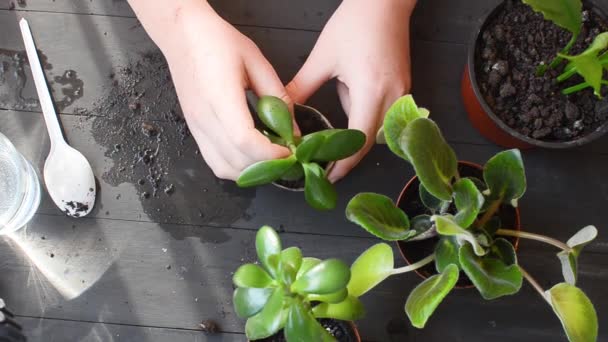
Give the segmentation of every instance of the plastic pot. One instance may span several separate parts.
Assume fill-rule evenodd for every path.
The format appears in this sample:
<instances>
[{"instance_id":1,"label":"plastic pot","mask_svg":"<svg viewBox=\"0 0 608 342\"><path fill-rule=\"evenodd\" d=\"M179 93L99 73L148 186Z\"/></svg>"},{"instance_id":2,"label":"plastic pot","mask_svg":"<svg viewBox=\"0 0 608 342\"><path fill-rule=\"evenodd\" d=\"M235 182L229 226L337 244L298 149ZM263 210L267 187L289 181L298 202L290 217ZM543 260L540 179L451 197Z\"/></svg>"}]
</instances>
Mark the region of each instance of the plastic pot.
<instances>
[{"instance_id":1,"label":"plastic pot","mask_svg":"<svg viewBox=\"0 0 608 342\"><path fill-rule=\"evenodd\" d=\"M406 212L409 217L413 217L424 214L429 214L428 210L424 206L420 201L419 196L419 180L415 175L406 185L403 189L397 201L397 206ZM397 244L400 251L407 264L411 264L424 258L433 253L436 245L439 241L439 237L435 237L425 240L404 242L399 240ZM517 230L521 230L519 209L504 204L499 210L498 214L504 226ZM461 177L475 177L483 180L482 174L483 167L477 164L464 161L460 161L458 166ZM415 271L421 278L425 279L437 273L434 262ZM467 276L462 272L455 288L472 288L473 285ZM517 251L519 238L510 238L506 238L512 243Z\"/></svg>"}]
</instances>

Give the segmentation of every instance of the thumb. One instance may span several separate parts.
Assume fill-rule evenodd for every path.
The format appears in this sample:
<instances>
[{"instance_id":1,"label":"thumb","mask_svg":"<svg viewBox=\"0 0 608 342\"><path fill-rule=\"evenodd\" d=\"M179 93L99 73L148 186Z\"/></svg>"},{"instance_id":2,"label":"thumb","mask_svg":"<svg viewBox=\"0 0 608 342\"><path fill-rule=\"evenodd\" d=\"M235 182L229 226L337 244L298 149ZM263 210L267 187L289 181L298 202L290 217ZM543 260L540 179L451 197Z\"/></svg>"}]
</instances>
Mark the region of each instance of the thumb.
<instances>
[{"instance_id":1,"label":"thumb","mask_svg":"<svg viewBox=\"0 0 608 342\"><path fill-rule=\"evenodd\" d=\"M358 152L352 156L337 162L330 172L328 177L331 182L335 182L341 179L347 174L358 164L374 145L375 140L374 138L378 129L378 124L382 111L382 97L371 97L367 96L362 92L351 94L351 102L349 117L349 123L348 127L351 129L357 129L366 134L366 142L363 148Z\"/></svg>"},{"instance_id":2,"label":"thumb","mask_svg":"<svg viewBox=\"0 0 608 342\"><path fill-rule=\"evenodd\" d=\"M286 88L289 95L295 103L303 104L326 82L331 78L331 72L326 61L313 48L313 51L296 75L287 86Z\"/></svg>"},{"instance_id":3,"label":"thumb","mask_svg":"<svg viewBox=\"0 0 608 342\"><path fill-rule=\"evenodd\" d=\"M273 67L261 53L257 56L252 56L246 60L245 65L249 81L249 85L258 97L269 95L277 97L284 101L288 106L293 119L294 133L296 136L300 136L301 132L294 118L294 103Z\"/></svg>"}]
</instances>

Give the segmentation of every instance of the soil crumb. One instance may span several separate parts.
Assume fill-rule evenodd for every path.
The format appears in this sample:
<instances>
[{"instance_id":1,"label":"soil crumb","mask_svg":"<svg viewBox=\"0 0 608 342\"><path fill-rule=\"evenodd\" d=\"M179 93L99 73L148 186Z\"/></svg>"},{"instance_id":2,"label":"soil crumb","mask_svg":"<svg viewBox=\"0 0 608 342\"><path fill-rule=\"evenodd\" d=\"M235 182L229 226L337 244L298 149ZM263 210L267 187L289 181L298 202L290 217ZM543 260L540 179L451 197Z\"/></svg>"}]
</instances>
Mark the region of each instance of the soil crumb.
<instances>
[{"instance_id":1,"label":"soil crumb","mask_svg":"<svg viewBox=\"0 0 608 342\"><path fill-rule=\"evenodd\" d=\"M208 333L213 334L220 332L220 330L219 325L215 322L211 320L203 320L199 325L200 329L204 332Z\"/></svg>"},{"instance_id":2,"label":"soil crumb","mask_svg":"<svg viewBox=\"0 0 608 342\"><path fill-rule=\"evenodd\" d=\"M480 37L476 51L477 78L482 92L488 104L503 122L525 136L546 141L573 141L594 131L608 120L608 100L599 100L590 88L569 96L563 95L562 90L585 81L578 75L565 82L559 83L555 80L564 70L566 62L554 69L549 69L544 76L536 76L536 69L541 63L549 64L559 51L566 46L571 37L570 33L545 20L541 14L535 12L528 6L517 0L507 0L503 10L489 22ZM577 42L569 54L574 55L579 54L587 48L597 35L608 30L608 23L586 7L584 11L583 28ZM603 96L608 95L608 87L604 87Z\"/></svg>"}]
</instances>

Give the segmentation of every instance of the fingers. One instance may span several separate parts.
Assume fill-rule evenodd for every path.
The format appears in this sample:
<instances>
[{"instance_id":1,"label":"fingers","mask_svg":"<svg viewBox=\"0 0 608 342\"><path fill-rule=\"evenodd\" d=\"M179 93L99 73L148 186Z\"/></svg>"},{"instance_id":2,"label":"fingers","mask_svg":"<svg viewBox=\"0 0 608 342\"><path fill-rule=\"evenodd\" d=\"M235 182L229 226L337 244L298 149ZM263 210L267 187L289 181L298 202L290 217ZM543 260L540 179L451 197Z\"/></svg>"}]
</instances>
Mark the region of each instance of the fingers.
<instances>
[{"instance_id":1,"label":"fingers","mask_svg":"<svg viewBox=\"0 0 608 342\"><path fill-rule=\"evenodd\" d=\"M328 177L331 182L335 182L341 179L356 166L369 151L374 144L374 140L384 108L383 98L381 95L375 96L370 96L369 92L359 91L349 93L350 99L349 124L349 128L361 130L366 136L366 142L363 148L353 156L337 162L330 172Z\"/></svg>"},{"instance_id":2,"label":"fingers","mask_svg":"<svg viewBox=\"0 0 608 342\"><path fill-rule=\"evenodd\" d=\"M286 88L288 93L292 100L296 103L304 104L325 82L332 78L332 74L330 66L327 60L323 60L323 58L317 51L317 49L314 49L302 67Z\"/></svg>"},{"instance_id":3,"label":"fingers","mask_svg":"<svg viewBox=\"0 0 608 342\"><path fill-rule=\"evenodd\" d=\"M259 98L260 97L266 95L271 95L279 98L287 104L293 117L294 109L294 102L290 97L285 87L272 66L259 50L255 50L257 51L247 58L245 67L248 75L249 85ZM294 126L294 134L299 137L301 134L298 126L294 118L293 122Z\"/></svg>"}]
</instances>

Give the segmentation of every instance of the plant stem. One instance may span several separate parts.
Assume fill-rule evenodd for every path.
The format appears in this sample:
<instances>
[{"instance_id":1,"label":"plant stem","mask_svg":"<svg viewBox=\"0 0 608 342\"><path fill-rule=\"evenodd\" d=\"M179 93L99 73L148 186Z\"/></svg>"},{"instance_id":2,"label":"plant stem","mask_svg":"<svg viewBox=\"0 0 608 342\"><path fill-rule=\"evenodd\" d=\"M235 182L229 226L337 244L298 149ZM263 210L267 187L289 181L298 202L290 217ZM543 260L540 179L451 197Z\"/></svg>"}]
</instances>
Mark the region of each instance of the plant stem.
<instances>
[{"instance_id":1,"label":"plant stem","mask_svg":"<svg viewBox=\"0 0 608 342\"><path fill-rule=\"evenodd\" d=\"M481 218L479 219L477 223L477 227L482 228L496 213L499 209L502 202L502 200L498 199L500 200L495 200L489 207Z\"/></svg>"},{"instance_id":2,"label":"plant stem","mask_svg":"<svg viewBox=\"0 0 608 342\"><path fill-rule=\"evenodd\" d=\"M432 254L417 262L410 265L395 269L391 272L392 275L405 273L409 272L414 271L425 266L430 263L435 259L435 254Z\"/></svg>"},{"instance_id":3,"label":"plant stem","mask_svg":"<svg viewBox=\"0 0 608 342\"><path fill-rule=\"evenodd\" d=\"M548 69L552 69L558 66L563 60L563 59L559 54L567 54L570 50L575 44L578 38L578 35L573 34L571 39L565 48L561 50L557 56L556 56L549 65L550 66L542 65L537 68L537 76L543 76L546 72Z\"/></svg>"},{"instance_id":4,"label":"plant stem","mask_svg":"<svg viewBox=\"0 0 608 342\"><path fill-rule=\"evenodd\" d=\"M565 89L561 92L565 95L569 95L578 92L591 86L589 83L585 82L584 82L577 85ZM601 83L604 85L608 85L608 81L602 81Z\"/></svg>"},{"instance_id":5,"label":"plant stem","mask_svg":"<svg viewBox=\"0 0 608 342\"><path fill-rule=\"evenodd\" d=\"M497 235L517 237L543 242L554 246L563 250L567 252L571 252L572 248L560 241L546 236L532 233L515 230L507 229L498 229L496 232Z\"/></svg>"},{"instance_id":6,"label":"plant stem","mask_svg":"<svg viewBox=\"0 0 608 342\"><path fill-rule=\"evenodd\" d=\"M541 296L544 300L548 302L550 301L546 298L544 290L540 285L523 267L519 266L521 272L526 279Z\"/></svg>"},{"instance_id":7,"label":"plant stem","mask_svg":"<svg viewBox=\"0 0 608 342\"><path fill-rule=\"evenodd\" d=\"M440 208L440 215L444 215L448 211L450 206L452 202L446 201L444 201Z\"/></svg>"},{"instance_id":8,"label":"plant stem","mask_svg":"<svg viewBox=\"0 0 608 342\"><path fill-rule=\"evenodd\" d=\"M577 73L577 69L573 67L572 68L566 71L557 77L557 81L560 82L560 83L565 81L573 76Z\"/></svg>"}]
</instances>

